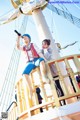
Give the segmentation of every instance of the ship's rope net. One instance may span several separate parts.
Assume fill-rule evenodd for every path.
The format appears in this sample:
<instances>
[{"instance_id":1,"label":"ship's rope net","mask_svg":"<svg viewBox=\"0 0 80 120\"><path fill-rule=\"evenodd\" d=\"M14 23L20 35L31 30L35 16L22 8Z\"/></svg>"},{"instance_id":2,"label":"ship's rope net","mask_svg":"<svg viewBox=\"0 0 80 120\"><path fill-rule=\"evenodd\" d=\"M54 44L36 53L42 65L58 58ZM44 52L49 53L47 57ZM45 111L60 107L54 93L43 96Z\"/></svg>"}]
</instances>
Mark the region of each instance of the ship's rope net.
<instances>
[{"instance_id":1,"label":"ship's rope net","mask_svg":"<svg viewBox=\"0 0 80 120\"><path fill-rule=\"evenodd\" d=\"M9 106L11 103L14 90L15 86L17 71L19 63L20 57L21 52L20 51L16 49L16 48L15 46L11 57L11 58L8 68L8 69L6 73L6 74L2 88L0 95L0 107L1 111L6 111ZM28 17L26 16L24 16L22 23L22 24L19 31L20 31L21 34L25 33L27 25Z\"/></svg>"}]
</instances>

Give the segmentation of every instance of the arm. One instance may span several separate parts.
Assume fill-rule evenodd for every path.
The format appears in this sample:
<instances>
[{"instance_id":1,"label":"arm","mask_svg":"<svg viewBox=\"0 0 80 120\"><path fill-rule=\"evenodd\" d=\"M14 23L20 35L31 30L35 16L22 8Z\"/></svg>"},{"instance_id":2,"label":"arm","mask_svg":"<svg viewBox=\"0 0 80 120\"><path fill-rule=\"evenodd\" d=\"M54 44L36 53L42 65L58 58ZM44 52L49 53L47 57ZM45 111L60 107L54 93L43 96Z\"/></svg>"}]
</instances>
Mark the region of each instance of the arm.
<instances>
[{"instance_id":1,"label":"arm","mask_svg":"<svg viewBox=\"0 0 80 120\"><path fill-rule=\"evenodd\" d=\"M52 58L52 49L50 48L46 49L44 49L44 55L47 60L51 60Z\"/></svg>"},{"instance_id":2,"label":"arm","mask_svg":"<svg viewBox=\"0 0 80 120\"><path fill-rule=\"evenodd\" d=\"M67 45L60 49L64 49L70 46L72 46L78 42L79 41L76 41L72 43Z\"/></svg>"},{"instance_id":3,"label":"arm","mask_svg":"<svg viewBox=\"0 0 80 120\"><path fill-rule=\"evenodd\" d=\"M41 52L40 51L39 56L45 60L46 62L47 60Z\"/></svg>"},{"instance_id":4,"label":"arm","mask_svg":"<svg viewBox=\"0 0 80 120\"><path fill-rule=\"evenodd\" d=\"M39 47L34 44L33 44L35 49L40 57L42 58L46 61L47 61L43 54L42 54L40 49L39 48Z\"/></svg>"},{"instance_id":5,"label":"arm","mask_svg":"<svg viewBox=\"0 0 80 120\"><path fill-rule=\"evenodd\" d=\"M22 50L23 50L23 47L20 46L20 40L21 36L18 36L16 44L17 49Z\"/></svg>"}]
</instances>

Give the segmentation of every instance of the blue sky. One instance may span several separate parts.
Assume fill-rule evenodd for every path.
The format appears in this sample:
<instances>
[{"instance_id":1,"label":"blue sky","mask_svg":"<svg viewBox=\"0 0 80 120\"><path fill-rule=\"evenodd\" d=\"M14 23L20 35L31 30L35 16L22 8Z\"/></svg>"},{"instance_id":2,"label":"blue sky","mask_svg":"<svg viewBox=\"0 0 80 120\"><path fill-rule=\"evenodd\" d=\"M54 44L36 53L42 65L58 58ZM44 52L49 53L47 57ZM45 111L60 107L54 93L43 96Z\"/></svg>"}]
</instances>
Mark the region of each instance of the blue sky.
<instances>
[{"instance_id":1,"label":"blue sky","mask_svg":"<svg viewBox=\"0 0 80 120\"><path fill-rule=\"evenodd\" d=\"M54 37L55 41L60 43L62 46L62 47L66 45L75 41L78 41L78 43L71 47L66 48L66 49L61 51L61 56L64 56L74 54L79 54L80 52L80 28L77 27L68 21L63 18L64 17L59 16L54 13L53 13L48 9L46 8L43 12L44 15L48 25L53 37ZM16 42L16 36L14 32L14 29L16 29L18 30L21 24L23 17L23 15L16 20L4 25L0 26L0 84L3 81L8 67L13 50ZM30 34L32 38L32 42L36 42L40 48L41 43L39 44L37 31L32 16L29 16L28 21L26 32ZM2 16L7 13L14 8L13 7L11 4L10 0L3 0L1 1L0 2L0 16ZM74 4L65 4L65 5L72 14L77 17L80 18L80 4L77 4L77 6ZM57 7L57 4L56 5Z\"/></svg>"}]
</instances>

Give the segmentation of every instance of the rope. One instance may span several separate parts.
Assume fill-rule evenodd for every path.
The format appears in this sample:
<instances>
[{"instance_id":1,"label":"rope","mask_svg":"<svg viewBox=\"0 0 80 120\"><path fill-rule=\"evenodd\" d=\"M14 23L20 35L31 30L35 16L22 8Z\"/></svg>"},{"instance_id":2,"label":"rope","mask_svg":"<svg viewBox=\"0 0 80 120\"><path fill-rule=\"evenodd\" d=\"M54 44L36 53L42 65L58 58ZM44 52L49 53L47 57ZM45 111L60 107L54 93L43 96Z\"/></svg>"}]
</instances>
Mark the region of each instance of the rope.
<instances>
[{"instance_id":1,"label":"rope","mask_svg":"<svg viewBox=\"0 0 80 120\"><path fill-rule=\"evenodd\" d=\"M68 11L67 6L66 8L64 4L58 4L58 6L60 6L62 10L69 13L70 15L69 9Z\"/></svg>"},{"instance_id":2,"label":"rope","mask_svg":"<svg viewBox=\"0 0 80 120\"><path fill-rule=\"evenodd\" d=\"M10 104L11 103L14 90L16 78L18 66L19 65L20 55L21 52L16 49L16 48L15 46L11 57L11 58L8 68L5 78L1 92L0 97L0 101L1 107L0 105L1 111L6 111L6 110ZM23 34L25 32L27 23L28 17L24 17L22 23L22 24L20 28L21 34Z\"/></svg>"},{"instance_id":3,"label":"rope","mask_svg":"<svg viewBox=\"0 0 80 120\"><path fill-rule=\"evenodd\" d=\"M76 17L71 14L57 8L51 4L49 4L48 3L47 8L51 10L57 14L63 17L68 20L73 24L77 26L79 29L80 27L80 19Z\"/></svg>"},{"instance_id":4,"label":"rope","mask_svg":"<svg viewBox=\"0 0 80 120\"><path fill-rule=\"evenodd\" d=\"M75 1L74 0L70 0L73 4L75 6L80 10L80 6L79 8L78 5L77 6L76 3L77 2L78 2L77 5L78 4L80 4L80 3L80 2L79 2L80 1L76 1L75 3Z\"/></svg>"},{"instance_id":5,"label":"rope","mask_svg":"<svg viewBox=\"0 0 80 120\"><path fill-rule=\"evenodd\" d=\"M58 39L60 37L57 38L58 35L59 37L58 33L55 21L53 12L51 10L51 19L52 17L51 22L51 32L54 34L54 30L55 28L55 34L56 32L55 36L55 39ZM54 27L54 29L52 28ZM53 34L53 38L54 36Z\"/></svg>"}]
</instances>

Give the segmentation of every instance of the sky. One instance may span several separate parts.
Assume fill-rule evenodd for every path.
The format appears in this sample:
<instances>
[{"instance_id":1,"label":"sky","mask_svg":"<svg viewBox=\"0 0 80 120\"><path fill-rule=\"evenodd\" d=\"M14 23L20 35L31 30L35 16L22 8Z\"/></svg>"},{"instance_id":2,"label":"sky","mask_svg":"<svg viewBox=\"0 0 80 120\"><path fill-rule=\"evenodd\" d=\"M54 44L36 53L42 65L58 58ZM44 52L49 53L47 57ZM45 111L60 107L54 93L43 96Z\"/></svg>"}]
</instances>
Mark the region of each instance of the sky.
<instances>
[{"instance_id":1,"label":"sky","mask_svg":"<svg viewBox=\"0 0 80 120\"><path fill-rule=\"evenodd\" d=\"M75 41L78 41L74 46L66 48L65 50L61 50L60 54L62 55L60 56L65 56L75 54L80 54L80 28L77 27L62 17L57 15L58 14L54 13L48 9L46 7L43 11L43 13L47 23L52 35L55 40L55 42L59 42L63 48L66 45ZM10 61L11 57L16 41L16 34L14 32L15 29L19 30L20 27L22 22L23 16L23 15L18 18L18 19L11 22L7 24L3 25L0 26L0 87L1 87L5 77ZM32 16L28 16L28 21L26 29L26 33L29 33L31 35L32 41L33 42L35 42L41 49L41 42L39 42L39 38L38 33L36 29L36 27L33 19ZM10 10L14 9L10 1L11 0L1 0L0 3L0 17L4 15L10 11ZM80 18L80 3L78 4L65 4L65 5L71 14L79 18ZM56 3L55 6L59 7L60 8ZM19 74L21 74L22 70L21 70ZM69 1L71 0L66 0ZM22 65L21 67L23 68ZM79 0L75 0L77 1ZM22 61L22 58L21 59Z\"/></svg>"}]
</instances>

